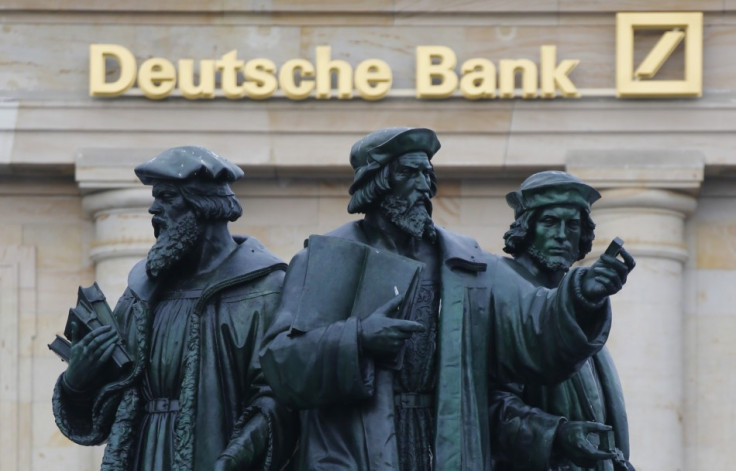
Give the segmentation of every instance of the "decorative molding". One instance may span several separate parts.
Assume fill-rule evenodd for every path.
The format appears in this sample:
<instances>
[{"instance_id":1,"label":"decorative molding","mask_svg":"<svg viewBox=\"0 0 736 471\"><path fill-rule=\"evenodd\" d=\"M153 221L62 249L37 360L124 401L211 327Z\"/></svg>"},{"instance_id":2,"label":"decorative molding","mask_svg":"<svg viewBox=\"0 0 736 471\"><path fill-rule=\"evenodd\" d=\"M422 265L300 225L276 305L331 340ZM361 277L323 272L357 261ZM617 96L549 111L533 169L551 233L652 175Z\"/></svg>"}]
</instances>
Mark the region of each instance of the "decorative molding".
<instances>
[{"instance_id":1,"label":"decorative molding","mask_svg":"<svg viewBox=\"0 0 736 471\"><path fill-rule=\"evenodd\" d=\"M695 194L700 190L704 177L705 157L701 152L694 150L640 150L616 149L614 150L573 150L567 153L566 164L567 171L575 175L600 190L608 188L653 188L682 191Z\"/></svg>"}]
</instances>

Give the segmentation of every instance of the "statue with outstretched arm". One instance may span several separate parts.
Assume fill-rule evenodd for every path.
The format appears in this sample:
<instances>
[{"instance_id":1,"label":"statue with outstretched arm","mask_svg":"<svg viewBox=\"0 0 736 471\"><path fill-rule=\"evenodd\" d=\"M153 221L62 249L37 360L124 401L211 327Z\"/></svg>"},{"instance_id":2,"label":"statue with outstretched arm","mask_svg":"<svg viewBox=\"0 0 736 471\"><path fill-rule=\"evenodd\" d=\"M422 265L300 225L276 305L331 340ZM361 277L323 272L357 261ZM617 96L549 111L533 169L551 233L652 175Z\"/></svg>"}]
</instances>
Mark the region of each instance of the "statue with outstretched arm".
<instances>
[{"instance_id":1,"label":"statue with outstretched arm","mask_svg":"<svg viewBox=\"0 0 736 471\"><path fill-rule=\"evenodd\" d=\"M315 257L310 244L293 258L287 273L275 323L267 333L261 355L263 371L276 396L290 406L300 410L301 432L296 467L301 470L349 469L360 470L491 470L492 456L488 408L490 384L497 382L524 381L553 383L568 377L605 344L611 322L608 296L622 289L634 259L601 258L590 268L573 269L557 289L550 290L519 282L515 272L502 258L482 251L475 240L439 227L432 221L432 197L437 193L437 180L431 160L441 145L434 131L423 128L386 128L368 134L353 145L349 160L355 172L348 212L366 215L327 234L332 240L349 241L379 252L388 252L422 264L414 291L402 292L363 317L340 311L325 297L307 295L312 287L328 286L344 271L345 257ZM396 265L386 264L380 285L403 278ZM305 315L315 321L310 328L298 322Z\"/></svg>"},{"instance_id":2,"label":"statue with outstretched arm","mask_svg":"<svg viewBox=\"0 0 736 471\"><path fill-rule=\"evenodd\" d=\"M497 461L495 471L549 471L561 469L576 471L634 471L629 459L628 422L619 378L609 351L604 347L583 363L579 370L568 379L558 384L547 385L531 382L527 384L500 384L491 394L491 435ZM590 206L601 196L596 190L568 173L557 171L546 171L532 175L522 183L519 190L509 193L507 200L515 212L515 219L505 237L505 251L514 256L504 260L515 272L519 283L552 288L558 286L574 262L581 259L591 250L595 226L590 216ZM620 245L621 240L615 240L603 258L610 260L618 250L625 259L631 258Z\"/></svg>"}]
</instances>

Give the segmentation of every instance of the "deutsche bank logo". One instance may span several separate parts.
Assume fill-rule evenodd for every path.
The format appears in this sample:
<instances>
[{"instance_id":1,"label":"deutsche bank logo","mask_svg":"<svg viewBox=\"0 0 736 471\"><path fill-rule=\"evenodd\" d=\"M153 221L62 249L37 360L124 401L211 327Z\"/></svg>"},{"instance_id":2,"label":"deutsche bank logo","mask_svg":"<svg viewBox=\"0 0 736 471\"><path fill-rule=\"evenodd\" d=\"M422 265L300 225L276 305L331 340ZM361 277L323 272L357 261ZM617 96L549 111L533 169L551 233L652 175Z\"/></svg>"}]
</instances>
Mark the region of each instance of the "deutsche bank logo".
<instances>
[{"instance_id":1,"label":"deutsche bank logo","mask_svg":"<svg viewBox=\"0 0 736 471\"><path fill-rule=\"evenodd\" d=\"M698 97L702 95L703 12L661 13L618 13L616 20L616 95L623 98L632 97ZM682 80L656 79L656 74L684 41L684 72ZM635 32L645 30L661 34L654 47L646 53L643 60L635 64Z\"/></svg>"}]
</instances>

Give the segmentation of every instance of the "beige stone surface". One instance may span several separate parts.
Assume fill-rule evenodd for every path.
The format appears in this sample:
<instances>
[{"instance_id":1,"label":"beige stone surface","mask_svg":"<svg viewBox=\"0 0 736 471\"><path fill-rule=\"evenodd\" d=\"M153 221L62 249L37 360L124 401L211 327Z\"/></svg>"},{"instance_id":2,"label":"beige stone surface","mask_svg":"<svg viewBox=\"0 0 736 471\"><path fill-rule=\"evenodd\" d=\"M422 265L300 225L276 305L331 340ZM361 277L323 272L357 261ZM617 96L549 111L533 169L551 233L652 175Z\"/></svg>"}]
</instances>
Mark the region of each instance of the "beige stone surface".
<instances>
[{"instance_id":1,"label":"beige stone surface","mask_svg":"<svg viewBox=\"0 0 736 471\"><path fill-rule=\"evenodd\" d=\"M685 218L696 210L696 198L667 189L668 172L676 176L681 171L689 169L690 159L680 159L681 168L676 168L678 159L673 159L672 168L662 165L661 172L666 176L644 171L647 161L637 163L633 152L631 158L609 165L603 163L592 172L583 171L581 177L591 176L590 182L606 188L610 182L622 181L620 170L629 169L629 189L624 183L613 189L602 189L602 199L594 205L592 215L597 225L594 252L600 253L608 241L617 236L624 240L626 250L636 258L637 265L628 278L626 286L611 299L615 322L608 343L620 375L626 401L631 439L632 459L638 469L684 469L686 455L683 449L688 424L683 421L688 414L685 390L688 379L685 358L686 335L684 331L685 320L687 315L684 268L689 255ZM670 450L667 454L641 453L654 447ZM588 162L594 170L597 157L604 159L604 155L588 155ZM693 183L698 184L703 175L691 175ZM660 189L646 189L649 183L660 185ZM607 179L601 168L611 168ZM652 432L652 430L667 430L666 434Z\"/></svg>"},{"instance_id":2,"label":"beige stone surface","mask_svg":"<svg viewBox=\"0 0 736 471\"><path fill-rule=\"evenodd\" d=\"M3 411L3 431L13 432L15 439L1 439L6 446L15 447L12 451L4 450L0 457L0 468L21 471L47 468L51 466L67 468L83 463L73 457L77 453L66 439L62 440L64 452L53 452L58 445L49 444L50 436L58 435L50 409L51 387L63 366L46 347L56 332L63 330L67 311L76 297L76 288L81 284L89 284L90 273L86 272L89 262L83 254L86 238L83 234L89 228L81 218L80 198L63 197L0 196L0 210L3 220L16 229L15 241L22 243L27 256L21 259L16 297L18 305L16 330L2 329L3 335L15 335L16 369L20 382L16 384L17 396L11 404L3 401L3 410L11 410L15 421ZM0 246L0 253L6 254L13 244L2 242ZM0 298L8 300L12 293L4 290ZM2 312L2 319L9 320L9 313ZM2 340L6 347L13 337ZM27 188L27 193L34 193L33 188ZM12 359L3 352L2 358Z\"/></svg>"},{"instance_id":3,"label":"beige stone surface","mask_svg":"<svg viewBox=\"0 0 736 471\"><path fill-rule=\"evenodd\" d=\"M677 294L681 292L677 262L663 262L639 257L636 271L631 274L630 285L614 297L612 307L614 314L614 325L609 341L609 346L619 372L626 400L631 438L632 460L643 469L682 469L683 454L678 451L682 443L683 426L682 422L683 406L682 388L683 366L682 335L682 315ZM647 453L653 447L661 447L671 451L665 455ZM651 286L654 279L663 281L660 286ZM655 430L668 432L654 434Z\"/></svg>"},{"instance_id":4,"label":"beige stone surface","mask_svg":"<svg viewBox=\"0 0 736 471\"><path fill-rule=\"evenodd\" d=\"M32 429L28 425L32 416L30 404L33 393L31 378L32 367L31 352L31 344L36 335L35 316L36 307L34 297L30 295L36 292L35 261L36 254L33 247L17 245L0 246L0 419L3 423L3 429L0 433L0 466L4 469L29 469L30 463Z\"/></svg>"},{"instance_id":5,"label":"beige stone surface","mask_svg":"<svg viewBox=\"0 0 736 471\"><path fill-rule=\"evenodd\" d=\"M632 429L634 461L642 471L727 469L736 460L733 394L735 384L733 286L736 281L736 182L736 124L733 48L736 32L736 0L577 2L573 1L381 0L377 2L272 0L199 2L128 2L116 5L90 0L46 2L35 0L7 0L0 8L0 252L11 246L28 247L35 255L14 295L17 335L10 343L18 359L11 367L27 373L16 389L19 399L1 406L0 422L16 421L17 438L1 436L0 469L99 469L100 450L73 445L56 431L50 411L51 385L63 366L45 346L62 327L78 287L99 280L112 302L123 288L129 267L146 252L152 234L143 203L133 210L125 197L97 221L84 204L83 195L118 187L140 188L130 169L165 148L190 143L208 146L245 168L247 179L232 186L245 206L245 217L231 226L233 232L254 235L287 261L310 233L323 233L360 216L346 214L347 188L353 174L346 161L353 141L375 128L397 125L424 126L437 130L443 146L433 161L441 178L439 194L434 201L436 222L476 238L483 248L499 253L512 215L503 198L531 172L547 168L564 169L575 152L597 152L621 163L617 168L600 161L585 176L597 185L639 190L688 184L687 192L697 198L694 213L681 205L641 204L615 210L603 199L593 214L599 225L596 253L615 235L623 236L640 263L622 292L614 298L614 324L609 343L624 384ZM355 64L369 56L386 60L393 70L395 91L414 87L414 47L426 44L449 45L461 62L472 57L498 59L526 57L538 62L540 44L556 44L558 59L581 59L570 78L586 97L574 100L496 100L471 102L458 97L435 101L393 96L376 103L310 99L297 103L279 97L264 102L217 100L192 102L176 96L156 103L135 95L110 100L88 98L88 46L101 41L128 46L139 62L148 57L211 59L237 48L240 58L267 57L279 64L298 56L313 60L315 46L331 44L333 57ZM615 11L704 10L704 97L690 100L618 100L613 98L615 55ZM702 153L703 167L672 169L679 151ZM658 37L654 34L637 37L635 56L638 63ZM678 51L665 65L659 76L675 77L683 63ZM0 304L9 300L4 284ZM110 250L96 259L100 246Z\"/></svg>"},{"instance_id":6,"label":"beige stone surface","mask_svg":"<svg viewBox=\"0 0 736 471\"><path fill-rule=\"evenodd\" d=\"M22 241L22 226L19 224L8 224L0 228L0 246L20 245Z\"/></svg>"},{"instance_id":7,"label":"beige stone surface","mask_svg":"<svg viewBox=\"0 0 736 471\"><path fill-rule=\"evenodd\" d=\"M60 224L57 220L57 223L45 224L25 224L23 230L23 240L25 245L35 246L37 248L38 268L59 267L75 267L81 265L82 261L81 233L83 228L75 221Z\"/></svg>"},{"instance_id":8,"label":"beige stone surface","mask_svg":"<svg viewBox=\"0 0 736 471\"><path fill-rule=\"evenodd\" d=\"M181 2L174 0L158 0L154 2L149 2L142 0L136 0L126 3L123 9L131 11L149 10L158 11L171 11L191 9L195 9L199 11L217 11L222 9L223 2L219 1L213 2L201 2L191 1ZM122 6L116 6L108 3L95 0L71 1L73 0L61 0L55 2L54 6L61 10L113 10L120 9ZM4 3L4 9L10 9L14 8L23 9L49 9L49 4L39 0L12 0Z\"/></svg>"},{"instance_id":9,"label":"beige stone surface","mask_svg":"<svg viewBox=\"0 0 736 471\"><path fill-rule=\"evenodd\" d=\"M51 22L38 29L31 21L13 17L2 29L0 48L8 64L6 72L0 75L0 86L19 95L39 97L26 92L41 91L46 96L85 98L87 94L88 47L92 43L111 43L123 45L134 53L139 62L148 57L164 57L174 62L180 58L214 59L233 49L238 49L240 58L267 57L279 66L289 59L299 57L314 61L314 48L319 45L331 45L333 58L348 60L354 67L363 59L376 57L387 61L393 71L395 88L413 88L414 48L419 45L447 45L454 50L460 63L472 57L484 57L496 62L501 59L523 57L539 61L539 46L552 43L558 46L558 60L569 58L580 59L582 63L570 76L578 88L612 88L614 84L615 29L613 24L602 25L599 18L592 24L571 22L564 24L527 24L499 25L447 24L437 25L407 24L398 29L392 24L354 25L348 20L340 24L290 25L229 24L213 23L207 18L192 17L189 25L158 23L140 24L133 18L103 27L77 22L73 23ZM731 25L706 24L704 36L706 56L704 64L705 88L714 90L733 89L728 75L732 72L727 51L733 32ZM677 52L667 63L660 76L670 68L678 74L682 56ZM644 55L652 46L653 39L636 41L637 57ZM496 2L477 2L491 6ZM35 41L25 41L31 34Z\"/></svg>"},{"instance_id":10,"label":"beige stone surface","mask_svg":"<svg viewBox=\"0 0 736 471\"><path fill-rule=\"evenodd\" d=\"M349 148L356 139L374 128L400 124L428 126L438 130L444 146L436 160L437 167L507 168L562 165L569 152L582 149L597 150L615 149L667 153L665 149L690 150L702 153L706 164L712 166L728 165L736 157L728 150L736 143L733 136L734 108L720 102L713 96L703 101L699 107L692 102L671 102L653 107L642 103L609 103L604 106L591 101L542 103L497 103L502 107L452 101L448 103L453 117L449 119L427 103L415 104L400 112L401 102L388 102L376 108L364 103L348 103L337 111L334 104L310 102L294 111L286 111L282 102L269 104L268 123L236 124L237 112L232 113L229 106L215 108L224 114L215 113L204 123L179 128L181 122L197 123L199 113L197 108L165 104L141 103L130 109L123 108L128 117L107 125L97 106L79 103L70 107L72 119L65 122L58 107L29 107L21 126L26 130L38 129L50 137L40 142L33 132L18 133L14 140L12 162L25 165L70 164L79 158L79 178L115 181L118 170L134 181L126 169L166 148L190 142L205 145L262 175L287 174L292 167L322 168L323 173L332 165L345 167ZM85 160L107 155L114 162L97 168ZM162 110L180 117L162 125ZM243 104L248 114L252 111L258 116L266 116L252 104ZM75 122L95 123L93 132ZM134 152L130 145L131 141L138 144ZM157 132L145 131L150 124ZM58 116L54 118L44 117L45 113ZM678 117L664 120L662 115Z\"/></svg>"},{"instance_id":11,"label":"beige stone surface","mask_svg":"<svg viewBox=\"0 0 736 471\"><path fill-rule=\"evenodd\" d=\"M78 198L52 197L40 197L28 195L22 196L10 195L12 196L0 196L2 203L0 206L0 217L4 221L11 223L24 224L51 224L59 222L58 214L68 214L77 219L80 215L81 211ZM35 190L31 187L26 189L27 193L32 194Z\"/></svg>"},{"instance_id":12,"label":"beige stone surface","mask_svg":"<svg viewBox=\"0 0 736 471\"><path fill-rule=\"evenodd\" d=\"M605 1L601 0L589 1L582 5L574 0L509 0L489 2L481 0L382 0L371 2L356 2L345 0L324 0L305 2L297 0L256 0L249 2L240 2L233 0L223 0L212 2L204 2L161 0L149 2L139 0L128 2L122 6L116 6L94 0L72 1L57 1L55 6L61 10L123 11L200 12L280 12L284 11L337 13L342 12L409 12L426 13L441 12L445 13L466 12L478 13L519 12L523 13L542 12L546 13L591 11L596 12L676 10L721 11L735 8L731 0L701 0L695 5L689 0L672 0L665 2L650 0L641 1L625 0ZM40 0L9 0L4 5L4 9L45 10L49 5Z\"/></svg>"},{"instance_id":13,"label":"beige stone surface","mask_svg":"<svg viewBox=\"0 0 736 471\"><path fill-rule=\"evenodd\" d=\"M736 275L732 269L704 268L700 268L695 272L693 282L693 287L695 298L697 305L696 317L709 316L736 316L733 306L736 301L736 290L733 289L736 284ZM723 333L729 335L728 331Z\"/></svg>"},{"instance_id":14,"label":"beige stone surface","mask_svg":"<svg viewBox=\"0 0 736 471\"><path fill-rule=\"evenodd\" d=\"M480 0L450 0L446 1L428 0L394 0L395 8L399 11L426 12L434 12L438 11L447 12L465 11L466 12L503 12L512 11L516 12L539 11L553 11L557 9L557 0L541 0L537 1L531 0L512 1L508 0L491 2Z\"/></svg>"},{"instance_id":15,"label":"beige stone surface","mask_svg":"<svg viewBox=\"0 0 736 471\"><path fill-rule=\"evenodd\" d=\"M612 149L607 151L573 150L568 154L566 167L569 172L599 189L608 188L664 188L697 194L704 178L704 155L698 151L671 150L663 151L621 151Z\"/></svg>"},{"instance_id":16,"label":"beige stone surface","mask_svg":"<svg viewBox=\"0 0 736 471\"><path fill-rule=\"evenodd\" d=\"M252 4L253 10L274 11L345 11L353 12L390 11L391 7L394 2L393 0L378 0L374 2L358 2L347 0L324 0L317 2L302 2L298 0L255 0ZM242 8L242 3L235 0L224 0L224 6L227 8Z\"/></svg>"},{"instance_id":17,"label":"beige stone surface","mask_svg":"<svg viewBox=\"0 0 736 471\"><path fill-rule=\"evenodd\" d=\"M438 197L433 199L433 211L432 218L438 225L449 228L458 227L461 216L460 214L461 202L459 198L451 197Z\"/></svg>"},{"instance_id":18,"label":"beige stone surface","mask_svg":"<svg viewBox=\"0 0 736 471\"><path fill-rule=\"evenodd\" d=\"M724 7L724 0L701 0L694 2L687 0L669 0L664 2L657 0L618 0L614 1L596 0L586 1L584 6L574 0L559 0L559 10L562 12L576 12L581 10L588 11L616 12L621 11L713 11L720 12Z\"/></svg>"},{"instance_id":19,"label":"beige stone surface","mask_svg":"<svg viewBox=\"0 0 736 471\"><path fill-rule=\"evenodd\" d=\"M697 268L703 270L732 270L736 269L736 225L702 225L697 228Z\"/></svg>"},{"instance_id":20,"label":"beige stone surface","mask_svg":"<svg viewBox=\"0 0 736 471\"><path fill-rule=\"evenodd\" d=\"M725 315L700 316L695 319L697 342L700 347L696 352L696 376L694 402L695 411L693 415L695 432L691 447L693 457L691 463L692 469L727 469L733 464L733 455L729 447L729 438L733 436L733 425L736 421L736 408L733 401L724 399L732 396L736 383L736 376L734 369L735 346L733 339L736 334L736 319L732 313Z\"/></svg>"},{"instance_id":21,"label":"beige stone surface","mask_svg":"<svg viewBox=\"0 0 736 471\"><path fill-rule=\"evenodd\" d=\"M37 294L38 304L37 311L39 328L44 327L46 332L51 334L63 330L69 308L73 307L76 303L77 287L82 286L89 286L94 280L94 269L81 269L77 266L70 269L40 270L37 273L38 290ZM39 339L38 348L42 348L44 339Z\"/></svg>"},{"instance_id":22,"label":"beige stone surface","mask_svg":"<svg viewBox=\"0 0 736 471\"><path fill-rule=\"evenodd\" d=\"M428 13L408 12L400 12L395 16L389 19L394 26L427 26L432 25L440 27L453 26L529 26L552 25L559 24L561 19L557 16L538 12L525 12L521 14L501 11L488 14L480 14L476 12L459 12L449 15L443 12ZM595 16L600 19L600 14ZM606 24L612 23L608 20Z\"/></svg>"},{"instance_id":23,"label":"beige stone surface","mask_svg":"<svg viewBox=\"0 0 736 471\"><path fill-rule=\"evenodd\" d=\"M727 468L734 459L729 447L734 411L729 400L722 400L732 394L736 372L731 349L736 331L733 320L734 316L732 295L735 279L731 261L732 244L729 235L732 225L736 224L736 214L731 198L733 184L731 180L707 180L697 211L690 220L688 231L688 243L690 250L696 254L689 263L688 287L686 291L688 316L686 322L687 381L685 385L687 410L685 417L686 428L685 441L687 462L686 469L710 469Z\"/></svg>"},{"instance_id":24,"label":"beige stone surface","mask_svg":"<svg viewBox=\"0 0 736 471\"><path fill-rule=\"evenodd\" d=\"M666 132L641 134L632 132L615 134L590 132L578 134L541 134L537 135L517 134L510 136L505 166L512 167L540 165L543 161L548 166L556 166L564 164L566 153L574 149L620 149L635 152L642 150L655 151L663 149L684 149L701 151L706 157L706 165L728 165L734 155L729 150L730 146L736 145L736 140L731 133L710 133L706 134L690 133L676 133Z\"/></svg>"}]
</instances>

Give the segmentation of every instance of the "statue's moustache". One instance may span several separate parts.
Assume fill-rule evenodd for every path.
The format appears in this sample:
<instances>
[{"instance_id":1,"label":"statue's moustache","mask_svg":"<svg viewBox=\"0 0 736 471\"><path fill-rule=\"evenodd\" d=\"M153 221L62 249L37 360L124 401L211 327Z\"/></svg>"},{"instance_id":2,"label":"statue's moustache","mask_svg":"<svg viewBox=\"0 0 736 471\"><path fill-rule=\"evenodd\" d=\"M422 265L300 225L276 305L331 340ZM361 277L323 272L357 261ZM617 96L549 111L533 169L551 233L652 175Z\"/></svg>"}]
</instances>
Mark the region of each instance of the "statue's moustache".
<instances>
[{"instance_id":1,"label":"statue's moustache","mask_svg":"<svg viewBox=\"0 0 736 471\"><path fill-rule=\"evenodd\" d=\"M161 231L165 231L167 229L168 225L164 217L154 216L151 221L154 231L154 235L157 239Z\"/></svg>"},{"instance_id":2,"label":"statue's moustache","mask_svg":"<svg viewBox=\"0 0 736 471\"><path fill-rule=\"evenodd\" d=\"M423 193L417 200L414 204L413 206L415 206L419 204L423 204L427 212L430 216L432 215L433 205L432 207L431 197L429 194Z\"/></svg>"}]
</instances>

